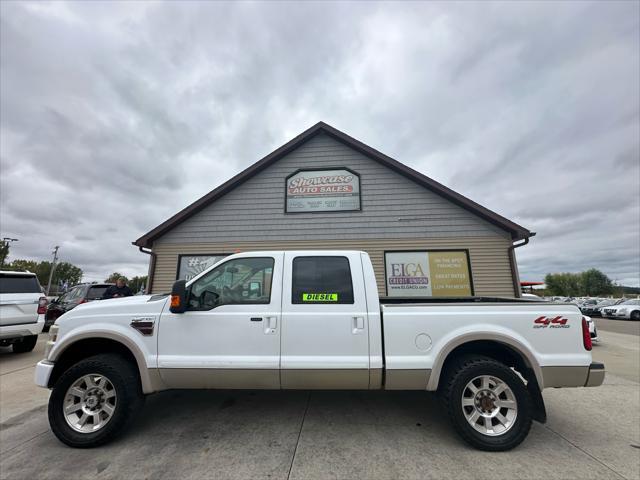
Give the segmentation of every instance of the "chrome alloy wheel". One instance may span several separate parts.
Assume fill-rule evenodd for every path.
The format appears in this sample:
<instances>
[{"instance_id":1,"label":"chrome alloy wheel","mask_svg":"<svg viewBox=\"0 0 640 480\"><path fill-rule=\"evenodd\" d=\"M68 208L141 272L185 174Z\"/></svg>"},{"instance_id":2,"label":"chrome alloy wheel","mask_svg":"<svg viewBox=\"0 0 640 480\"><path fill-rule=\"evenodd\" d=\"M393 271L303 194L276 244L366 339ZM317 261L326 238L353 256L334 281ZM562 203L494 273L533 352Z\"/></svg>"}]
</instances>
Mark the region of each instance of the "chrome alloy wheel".
<instances>
[{"instance_id":1,"label":"chrome alloy wheel","mask_svg":"<svg viewBox=\"0 0 640 480\"><path fill-rule=\"evenodd\" d=\"M72 384L66 392L63 404L63 412L66 422L71 428L80 433L90 433L98 431L110 421L115 411L117 398L114 386L107 377L97 374L88 374L81 377Z\"/></svg>"},{"instance_id":2,"label":"chrome alloy wheel","mask_svg":"<svg viewBox=\"0 0 640 480\"><path fill-rule=\"evenodd\" d=\"M473 378L464 388L462 394L462 409L467 421L475 430L484 435L491 436L498 436L506 433L514 424L517 417L517 401L513 392L505 382L495 376L484 375Z\"/></svg>"}]
</instances>

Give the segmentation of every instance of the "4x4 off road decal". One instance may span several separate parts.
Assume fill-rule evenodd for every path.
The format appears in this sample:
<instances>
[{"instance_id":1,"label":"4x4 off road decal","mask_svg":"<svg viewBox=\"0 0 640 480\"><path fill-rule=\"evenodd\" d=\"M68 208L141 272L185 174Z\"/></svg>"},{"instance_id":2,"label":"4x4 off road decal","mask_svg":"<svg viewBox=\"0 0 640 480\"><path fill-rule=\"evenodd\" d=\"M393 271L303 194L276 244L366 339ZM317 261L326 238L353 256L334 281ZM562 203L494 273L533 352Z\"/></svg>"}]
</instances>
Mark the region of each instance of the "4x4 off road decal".
<instances>
[{"instance_id":1,"label":"4x4 off road decal","mask_svg":"<svg viewBox=\"0 0 640 480\"><path fill-rule=\"evenodd\" d=\"M533 328L570 328L570 325L568 325L568 319L561 316L550 318L545 316L541 316L534 320L534 324Z\"/></svg>"},{"instance_id":2,"label":"4x4 off road decal","mask_svg":"<svg viewBox=\"0 0 640 480\"><path fill-rule=\"evenodd\" d=\"M338 293L302 293L302 302L338 302Z\"/></svg>"}]
</instances>

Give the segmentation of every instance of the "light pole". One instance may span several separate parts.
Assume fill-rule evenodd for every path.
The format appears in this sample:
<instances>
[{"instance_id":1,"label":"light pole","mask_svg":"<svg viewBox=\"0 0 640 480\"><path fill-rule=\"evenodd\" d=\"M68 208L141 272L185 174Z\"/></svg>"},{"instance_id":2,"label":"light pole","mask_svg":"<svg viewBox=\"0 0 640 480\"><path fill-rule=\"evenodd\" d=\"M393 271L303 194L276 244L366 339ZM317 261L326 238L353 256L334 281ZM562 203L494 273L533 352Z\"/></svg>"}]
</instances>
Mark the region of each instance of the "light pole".
<instances>
[{"instance_id":1,"label":"light pole","mask_svg":"<svg viewBox=\"0 0 640 480\"><path fill-rule=\"evenodd\" d=\"M53 260L50 272L47 289L47 295L51 294L50 293L50 289L53 275L56 265L57 257L59 246L55 246L53 253Z\"/></svg>"},{"instance_id":2,"label":"light pole","mask_svg":"<svg viewBox=\"0 0 640 480\"><path fill-rule=\"evenodd\" d=\"M4 264L4 262L9 252L9 247L10 243L19 241L15 238L4 237L2 240L2 249L3 251L2 256L0 259L0 267L1 269Z\"/></svg>"}]
</instances>

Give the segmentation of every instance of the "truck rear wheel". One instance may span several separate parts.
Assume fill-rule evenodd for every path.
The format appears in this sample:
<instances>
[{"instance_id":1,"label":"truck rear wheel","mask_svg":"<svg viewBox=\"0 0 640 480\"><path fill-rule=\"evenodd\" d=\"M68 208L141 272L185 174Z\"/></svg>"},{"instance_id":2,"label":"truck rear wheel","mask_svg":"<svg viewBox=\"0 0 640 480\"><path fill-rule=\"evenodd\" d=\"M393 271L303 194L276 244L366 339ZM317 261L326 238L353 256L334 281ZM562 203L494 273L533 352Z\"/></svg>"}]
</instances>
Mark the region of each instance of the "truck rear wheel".
<instances>
[{"instance_id":1,"label":"truck rear wheel","mask_svg":"<svg viewBox=\"0 0 640 480\"><path fill-rule=\"evenodd\" d=\"M459 435L468 443L478 449L488 451L507 451L519 445L526 437L531 427L533 412L532 400L523 381L507 366L488 357L480 356L467 356L462 358L449 368L442 391L444 402L450 419Z\"/></svg>"},{"instance_id":2,"label":"truck rear wheel","mask_svg":"<svg viewBox=\"0 0 640 480\"><path fill-rule=\"evenodd\" d=\"M82 360L64 372L55 385L49 400L48 409L49 422L53 432L59 440L72 447L87 448L98 446L110 441L123 431L133 418L141 406L144 400L136 367L118 354L101 354Z\"/></svg>"},{"instance_id":3,"label":"truck rear wheel","mask_svg":"<svg viewBox=\"0 0 640 480\"><path fill-rule=\"evenodd\" d=\"M14 353L24 353L31 352L34 348L36 344L38 339L38 335L30 335L24 337L20 340L12 344L12 349Z\"/></svg>"}]
</instances>

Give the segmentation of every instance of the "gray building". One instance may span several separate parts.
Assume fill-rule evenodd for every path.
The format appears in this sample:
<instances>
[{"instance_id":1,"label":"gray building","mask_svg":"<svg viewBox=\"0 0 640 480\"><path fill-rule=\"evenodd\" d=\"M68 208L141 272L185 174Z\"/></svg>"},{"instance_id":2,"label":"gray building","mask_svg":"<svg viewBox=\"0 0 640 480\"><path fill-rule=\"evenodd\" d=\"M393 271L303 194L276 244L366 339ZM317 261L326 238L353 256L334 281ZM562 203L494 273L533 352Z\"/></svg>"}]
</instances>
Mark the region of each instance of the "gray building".
<instances>
[{"instance_id":1,"label":"gray building","mask_svg":"<svg viewBox=\"0 0 640 480\"><path fill-rule=\"evenodd\" d=\"M240 251L286 249L355 249L367 251L372 258L381 296L520 296L519 281L513 248L527 243L533 232L489 210L418 172L328 125L320 122L184 209L134 242L141 250L151 254L149 285L152 292L168 292L176 278L190 278L222 257Z\"/></svg>"}]
</instances>

